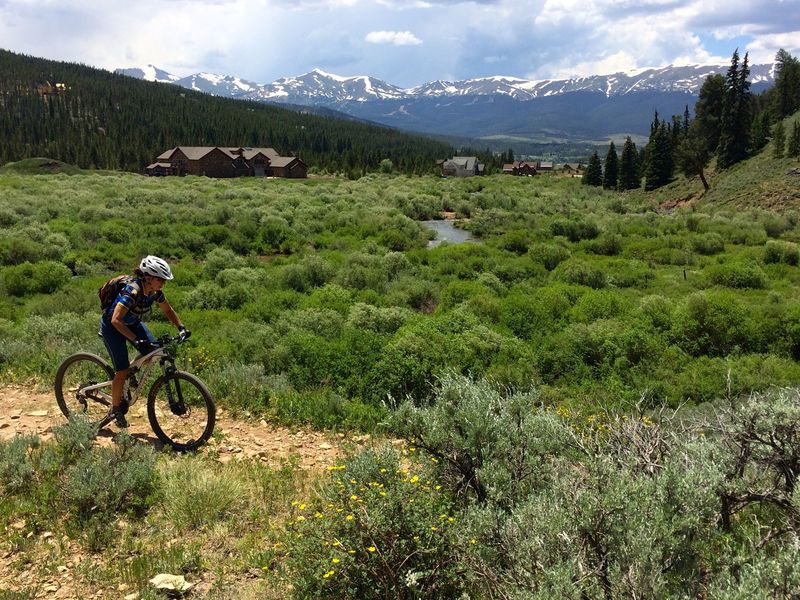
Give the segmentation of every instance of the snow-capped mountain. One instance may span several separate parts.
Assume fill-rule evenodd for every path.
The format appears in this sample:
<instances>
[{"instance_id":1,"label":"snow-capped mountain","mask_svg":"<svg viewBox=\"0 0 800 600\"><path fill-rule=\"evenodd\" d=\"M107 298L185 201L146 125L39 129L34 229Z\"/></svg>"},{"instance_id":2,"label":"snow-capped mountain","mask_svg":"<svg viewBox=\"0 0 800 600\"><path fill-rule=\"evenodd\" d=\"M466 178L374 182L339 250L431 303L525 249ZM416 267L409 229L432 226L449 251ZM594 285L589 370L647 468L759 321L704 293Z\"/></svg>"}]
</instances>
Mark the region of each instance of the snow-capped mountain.
<instances>
[{"instance_id":1,"label":"snow-capped mountain","mask_svg":"<svg viewBox=\"0 0 800 600\"><path fill-rule=\"evenodd\" d=\"M178 78L155 68L118 70L122 73L158 81L169 81L179 86L220 96L306 107L312 111L333 110L335 114L427 134L489 140L512 139L515 149L521 144L540 141L599 140L626 135L647 136L655 109L662 115L682 115L686 107L692 108L706 76L727 73L728 65L693 65L641 69L629 72L558 80L536 80L499 76L453 81L436 81L410 88L402 88L369 76L344 77L316 69L303 75L283 78L268 84L257 84L235 77L204 73ZM763 90L774 81L772 65L751 65L750 76L753 92Z\"/></svg>"},{"instance_id":2,"label":"snow-capped mountain","mask_svg":"<svg viewBox=\"0 0 800 600\"><path fill-rule=\"evenodd\" d=\"M318 68L308 73L297 77L284 77L270 84L262 85L246 96L256 99L307 104L312 103L325 103L349 101L366 101L402 98L408 96L405 90L369 76L344 77L324 72Z\"/></svg>"},{"instance_id":3,"label":"snow-capped mountain","mask_svg":"<svg viewBox=\"0 0 800 600\"><path fill-rule=\"evenodd\" d=\"M154 81L167 81L191 89L222 96L299 104L321 104L331 106L344 102L366 102L378 100L415 99L423 97L489 96L500 95L523 101L580 91L601 93L608 97L646 91L697 93L708 75L726 73L728 65L697 65L642 69L630 72L557 80L530 80L512 77L497 76L449 82L440 80L405 89L369 76L343 77L317 69L300 76L282 78L268 84L258 84L235 77L206 73L199 73L181 78L149 65L145 68L117 69L117 73ZM752 65L750 71L752 84L771 83L773 79L773 65Z\"/></svg>"},{"instance_id":4,"label":"snow-capped mountain","mask_svg":"<svg viewBox=\"0 0 800 600\"><path fill-rule=\"evenodd\" d=\"M255 91L260 87L258 84L244 80L234 76L226 76L203 72L178 79L173 83L185 88L210 94L219 96L234 97L232 98L242 97Z\"/></svg>"},{"instance_id":5,"label":"snow-capped mountain","mask_svg":"<svg viewBox=\"0 0 800 600\"><path fill-rule=\"evenodd\" d=\"M170 83L175 83L179 81L179 77L166 72L152 65L147 65L146 67L138 68L118 69L114 70L116 74L124 75L148 81L152 81Z\"/></svg>"}]
</instances>

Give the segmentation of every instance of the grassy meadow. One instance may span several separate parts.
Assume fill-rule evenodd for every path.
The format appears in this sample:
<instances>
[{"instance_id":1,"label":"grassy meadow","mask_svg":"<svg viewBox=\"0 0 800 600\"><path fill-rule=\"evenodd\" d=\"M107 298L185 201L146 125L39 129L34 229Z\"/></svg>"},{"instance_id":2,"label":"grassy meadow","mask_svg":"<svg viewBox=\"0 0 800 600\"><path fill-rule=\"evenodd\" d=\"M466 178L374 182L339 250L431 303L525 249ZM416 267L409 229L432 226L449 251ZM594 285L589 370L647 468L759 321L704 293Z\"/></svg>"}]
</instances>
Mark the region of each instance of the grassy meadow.
<instances>
[{"instance_id":1,"label":"grassy meadow","mask_svg":"<svg viewBox=\"0 0 800 600\"><path fill-rule=\"evenodd\" d=\"M60 360L76 350L106 353L96 333L99 315L98 287L110 276L131 270L145 253L170 259L175 276L164 292L194 335L180 355L181 364L204 379L222 406L293 426L363 431L405 439L407 444L357 453L322 474L304 474L290 464L276 471L259 464L222 465L203 457L158 455L145 446L131 450L124 434L114 450L91 448L85 425L73 422L48 443L25 437L0 446L0 543L18 570L46 557L54 567L79 551L117 557L78 574L86 587L154 597L145 580L168 569L203 585L206 597L467 598L789 597L800 585L796 556L800 510L794 479L800 459L800 363L800 220L796 180L784 175L793 161L758 157L715 178L717 188L734 185L732 196L699 198L699 183L680 180L654 194L605 192L566 177L445 179L375 174L355 181L153 178L118 173L34 174L7 166L0 175L0 380L49 387ZM437 218L450 211L476 241L428 248L430 234L418 221ZM64 532L62 547L35 544L43 531ZM2 591L0 597L36 597L37 590ZM773 200L760 208L757 193L767 185ZM156 313L149 322L157 335L168 328Z\"/></svg>"}]
</instances>

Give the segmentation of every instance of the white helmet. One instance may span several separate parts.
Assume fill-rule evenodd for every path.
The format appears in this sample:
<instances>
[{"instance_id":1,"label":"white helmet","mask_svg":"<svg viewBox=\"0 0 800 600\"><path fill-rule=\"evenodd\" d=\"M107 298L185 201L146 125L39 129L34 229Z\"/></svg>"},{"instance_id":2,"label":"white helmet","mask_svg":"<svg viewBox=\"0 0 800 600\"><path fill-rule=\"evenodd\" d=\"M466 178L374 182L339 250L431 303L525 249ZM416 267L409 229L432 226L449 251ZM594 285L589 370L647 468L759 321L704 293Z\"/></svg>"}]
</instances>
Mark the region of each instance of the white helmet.
<instances>
[{"instance_id":1,"label":"white helmet","mask_svg":"<svg viewBox=\"0 0 800 600\"><path fill-rule=\"evenodd\" d=\"M172 280L173 276L170 267L166 261L156 256L149 255L141 260L139 268L144 274L154 276L166 280Z\"/></svg>"}]
</instances>

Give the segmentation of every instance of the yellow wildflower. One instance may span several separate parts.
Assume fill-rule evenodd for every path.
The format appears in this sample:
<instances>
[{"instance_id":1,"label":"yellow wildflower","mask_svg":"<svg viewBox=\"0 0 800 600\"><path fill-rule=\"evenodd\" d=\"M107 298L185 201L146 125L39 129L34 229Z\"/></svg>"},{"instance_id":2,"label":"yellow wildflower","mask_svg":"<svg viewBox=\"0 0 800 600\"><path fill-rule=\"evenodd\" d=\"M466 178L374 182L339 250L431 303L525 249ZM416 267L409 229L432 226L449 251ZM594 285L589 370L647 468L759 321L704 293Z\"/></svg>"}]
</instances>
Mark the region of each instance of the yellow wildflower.
<instances>
[{"instance_id":1,"label":"yellow wildflower","mask_svg":"<svg viewBox=\"0 0 800 600\"><path fill-rule=\"evenodd\" d=\"M376 552L376 548L377 547L371 546L367 548L370 553L372 553Z\"/></svg>"}]
</instances>

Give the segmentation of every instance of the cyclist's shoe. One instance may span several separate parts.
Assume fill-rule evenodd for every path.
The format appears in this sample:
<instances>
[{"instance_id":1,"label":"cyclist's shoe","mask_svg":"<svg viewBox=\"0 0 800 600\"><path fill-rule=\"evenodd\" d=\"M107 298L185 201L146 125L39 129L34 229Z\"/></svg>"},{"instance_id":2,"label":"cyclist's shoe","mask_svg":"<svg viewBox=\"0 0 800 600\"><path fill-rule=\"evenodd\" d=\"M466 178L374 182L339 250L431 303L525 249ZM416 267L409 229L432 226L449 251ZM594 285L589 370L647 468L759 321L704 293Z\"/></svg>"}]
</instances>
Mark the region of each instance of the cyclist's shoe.
<instances>
[{"instance_id":1,"label":"cyclist's shoe","mask_svg":"<svg viewBox=\"0 0 800 600\"><path fill-rule=\"evenodd\" d=\"M127 403L125 403L118 407L111 407L105 417L100 422L98 426L100 428L104 427L113 421L114 421L117 426L121 428L128 428L128 423L125 417L128 409Z\"/></svg>"}]
</instances>

